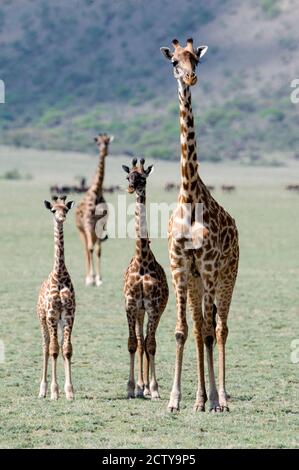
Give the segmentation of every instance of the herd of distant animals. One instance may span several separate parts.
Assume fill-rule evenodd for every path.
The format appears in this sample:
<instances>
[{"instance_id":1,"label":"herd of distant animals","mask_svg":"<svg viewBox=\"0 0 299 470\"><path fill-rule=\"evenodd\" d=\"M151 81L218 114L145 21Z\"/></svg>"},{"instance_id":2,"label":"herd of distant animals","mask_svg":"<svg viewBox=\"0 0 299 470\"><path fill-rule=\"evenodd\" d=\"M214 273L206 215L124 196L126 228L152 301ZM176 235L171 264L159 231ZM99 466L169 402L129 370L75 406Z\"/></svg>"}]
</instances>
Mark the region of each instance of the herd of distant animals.
<instances>
[{"instance_id":1,"label":"herd of distant animals","mask_svg":"<svg viewBox=\"0 0 299 470\"><path fill-rule=\"evenodd\" d=\"M163 47L160 52L170 61L178 87L180 122L181 159L180 166L181 180L177 204L169 220L168 235L168 247L171 271L176 301L177 317L175 330L176 350L174 379L168 406L170 411L179 410L181 398L181 382L184 346L188 335L186 308L188 304L192 316L196 350L198 383L194 411L204 411L208 397L210 411L220 412L228 411L228 396L225 384L225 347L228 334L227 320L238 269L239 254L238 233L234 219L216 201L198 174L198 163L196 149L196 137L192 107L191 89L197 82L196 68L208 48L204 46L193 48L193 39L188 39L185 48L176 40L172 40L173 50ZM125 307L129 329L128 346L130 365L127 392L128 398L139 397L159 398L159 389L155 371L156 333L159 322L167 304L169 294L165 271L155 258L150 246L149 234L144 229L147 179L152 172L152 166L146 168L144 159L133 158L131 167L123 165L128 183L127 193L135 193L136 199L135 222L136 236L135 253L125 273L124 282ZM52 201L44 201L45 207L51 212L54 222L54 265L51 273L41 286L37 307L43 341L43 371L39 397L46 397L48 382L48 358L52 358L51 399L57 399L59 395L57 379L57 359L60 348L58 341L58 325L62 330L61 350L65 367L65 396L71 401L74 397L71 373L72 344L71 337L75 314L75 294L73 285L65 264L63 224L74 203L66 200L66 195L58 194L52 196ZM96 206L106 207L103 189L105 161L112 138L106 134L100 134L94 139L99 148L99 162L91 185L88 189L84 180L74 192L84 192L83 198L76 208L76 224L84 249L86 264L86 286L101 286L102 276L100 263L102 242L106 239L104 235L109 209L98 212ZM184 204L189 204L191 208L191 227L185 224L182 214ZM216 342L218 349L218 391L215 380L213 350ZM195 212L196 203L204 203L203 224L196 221ZM209 394L207 394L205 382L204 349L206 350L209 384ZM181 236L175 236L177 220L181 220ZM135 381L135 352L138 356L138 375ZM95 233L95 228L99 221L103 231ZM145 312L149 319L144 333ZM96 267L94 267L94 251L96 255Z\"/></svg>"},{"instance_id":2,"label":"herd of distant animals","mask_svg":"<svg viewBox=\"0 0 299 470\"><path fill-rule=\"evenodd\" d=\"M85 193L89 188L86 184L86 178L82 178L80 179L80 183L81 184L72 186L64 185L60 186L58 185L54 185L50 187L50 193L53 195L67 195L73 193L78 194ZM103 192L113 193L119 191L121 191L122 188L118 185L111 185L107 187L103 187Z\"/></svg>"},{"instance_id":3,"label":"herd of distant animals","mask_svg":"<svg viewBox=\"0 0 299 470\"><path fill-rule=\"evenodd\" d=\"M173 182L169 182L165 184L164 189L165 191L170 192L174 190L180 190L180 184L172 183ZM222 185L221 187L222 191L227 192L232 192L236 190L236 186L232 185ZM216 187L211 185L206 185L206 187L210 192L214 192L216 189Z\"/></svg>"}]
</instances>

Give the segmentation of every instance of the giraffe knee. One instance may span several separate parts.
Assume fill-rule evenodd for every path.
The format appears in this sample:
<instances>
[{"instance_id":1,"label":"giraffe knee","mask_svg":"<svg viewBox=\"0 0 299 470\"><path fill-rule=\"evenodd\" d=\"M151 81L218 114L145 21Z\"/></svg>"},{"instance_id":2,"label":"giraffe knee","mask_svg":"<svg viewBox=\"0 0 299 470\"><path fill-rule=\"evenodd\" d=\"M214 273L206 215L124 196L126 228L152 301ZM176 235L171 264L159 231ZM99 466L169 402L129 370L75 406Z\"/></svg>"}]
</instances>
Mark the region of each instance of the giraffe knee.
<instances>
[{"instance_id":1,"label":"giraffe knee","mask_svg":"<svg viewBox=\"0 0 299 470\"><path fill-rule=\"evenodd\" d=\"M216 330L216 334L217 342L225 342L227 338L228 334L228 329L227 325L221 324L221 323L217 325Z\"/></svg>"},{"instance_id":2,"label":"giraffe knee","mask_svg":"<svg viewBox=\"0 0 299 470\"><path fill-rule=\"evenodd\" d=\"M156 339L154 338L146 338L145 345L146 353L150 355L155 355L156 351Z\"/></svg>"},{"instance_id":3,"label":"giraffe knee","mask_svg":"<svg viewBox=\"0 0 299 470\"><path fill-rule=\"evenodd\" d=\"M72 357L73 350L72 345L70 342L66 344L63 344L62 349L62 353L64 358L69 359Z\"/></svg>"},{"instance_id":4,"label":"giraffe knee","mask_svg":"<svg viewBox=\"0 0 299 470\"><path fill-rule=\"evenodd\" d=\"M175 332L175 336L177 344L181 344L183 345L186 341L188 334L188 327L186 326L182 328L181 328Z\"/></svg>"},{"instance_id":5,"label":"giraffe knee","mask_svg":"<svg viewBox=\"0 0 299 470\"><path fill-rule=\"evenodd\" d=\"M212 335L208 335L204 337L204 342L206 346L208 349L212 348L214 341L214 336Z\"/></svg>"},{"instance_id":6,"label":"giraffe knee","mask_svg":"<svg viewBox=\"0 0 299 470\"><path fill-rule=\"evenodd\" d=\"M142 353L144 353L145 347L145 343L144 338L140 336L141 337L137 336L137 338L138 350Z\"/></svg>"},{"instance_id":7,"label":"giraffe knee","mask_svg":"<svg viewBox=\"0 0 299 470\"><path fill-rule=\"evenodd\" d=\"M49 354L54 358L57 358L59 353L59 347L58 342L50 342L49 350Z\"/></svg>"},{"instance_id":8,"label":"giraffe knee","mask_svg":"<svg viewBox=\"0 0 299 470\"><path fill-rule=\"evenodd\" d=\"M137 338L135 337L129 337L128 340L128 349L129 353L135 353L137 349Z\"/></svg>"}]
</instances>

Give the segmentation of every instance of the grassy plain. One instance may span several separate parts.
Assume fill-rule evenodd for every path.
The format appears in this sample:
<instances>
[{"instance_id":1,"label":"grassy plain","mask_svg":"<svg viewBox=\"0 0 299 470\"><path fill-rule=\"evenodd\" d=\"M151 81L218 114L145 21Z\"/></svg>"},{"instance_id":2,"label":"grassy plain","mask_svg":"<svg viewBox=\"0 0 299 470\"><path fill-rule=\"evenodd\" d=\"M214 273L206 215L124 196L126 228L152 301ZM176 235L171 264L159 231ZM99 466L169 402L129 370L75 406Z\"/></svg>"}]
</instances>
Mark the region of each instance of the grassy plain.
<instances>
[{"instance_id":1,"label":"grassy plain","mask_svg":"<svg viewBox=\"0 0 299 470\"><path fill-rule=\"evenodd\" d=\"M52 268L53 238L51 217L41 202L49 196L48 185L55 183L73 184L75 175L91 176L97 161L93 156L0 148L0 174L17 167L22 174L31 174L34 179L16 181L0 180L1 217L0 274L1 321L0 338L5 347L5 361L0 366L0 448L37 448L183 448L298 447L298 365L291 362L291 341L298 338L299 290L299 266L298 257L299 235L299 195L284 191L284 185L299 180L298 166L275 168L256 168L202 164L202 172L206 182L217 186L215 196L234 216L239 227L241 251L240 271L229 319L229 336L227 346L227 380L231 401L229 414L194 414L192 410L196 389L195 348L191 330L186 346L183 375L183 400L180 414L169 415L166 408L172 381L175 347L174 332L176 312L173 291L170 285L170 299L158 331L157 371L162 399L157 402L126 399L126 384L129 366L127 349L127 327L123 303L122 286L123 272L133 254L134 240L109 239L103 247L103 266L104 282L101 288L84 288L83 252L74 223L74 214L70 213L65 226L66 261L76 289L77 308L73 339L73 379L77 399L71 404L62 396L58 402L37 399L41 372L41 340L35 307L39 286ZM178 163L158 162L148 185L149 198L153 201L174 201L177 193L165 193L163 187L166 181L178 181ZM129 157L107 157L107 184L125 184L125 177L120 167ZM152 241L153 250L170 278L166 239ZM236 194L223 194L219 187L222 183L238 185ZM59 359L59 383L63 387L63 364ZM116 202L117 195L106 195L109 201Z\"/></svg>"}]
</instances>

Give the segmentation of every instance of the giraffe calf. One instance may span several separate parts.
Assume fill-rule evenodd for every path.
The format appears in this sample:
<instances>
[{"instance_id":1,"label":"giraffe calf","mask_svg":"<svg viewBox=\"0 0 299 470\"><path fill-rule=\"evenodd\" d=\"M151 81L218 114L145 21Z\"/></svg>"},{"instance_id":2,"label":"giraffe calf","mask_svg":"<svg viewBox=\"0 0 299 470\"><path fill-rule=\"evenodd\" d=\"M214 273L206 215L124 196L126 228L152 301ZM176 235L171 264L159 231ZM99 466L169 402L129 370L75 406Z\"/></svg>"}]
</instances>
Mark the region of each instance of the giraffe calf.
<instances>
[{"instance_id":1,"label":"giraffe calf","mask_svg":"<svg viewBox=\"0 0 299 470\"><path fill-rule=\"evenodd\" d=\"M166 306L169 292L165 273L162 267L156 260L150 248L150 241L147 234L145 207L146 195L146 180L152 170L152 166L144 170L144 159L140 159L140 166L137 166L137 159L133 159L133 166L131 170L127 166L123 166L124 171L128 174L127 178L129 182L128 193L136 193L135 227L136 233L136 244L135 253L125 273L124 291L129 332L128 347L130 355L130 371L128 385L128 398L143 397L159 398L159 392L155 369L156 337L156 331L162 314ZM138 353L139 364L137 386L135 390L134 364L136 349ZM144 337L144 323L145 311L148 315L148 321L145 340ZM151 380L148 379L151 374Z\"/></svg>"},{"instance_id":2,"label":"giraffe calf","mask_svg":"<svg viewBox=\"0 0 299 470\"><path fill-rule=\"evenodd\" d=\"M45 207L51 211L53 215L54 225L54 264L53 269L48 278L43 283L40 290L37 307L37 313L39 318L43 341L43 374L40 389L39 397L44 398L47 393L47 378L48 360L50 355L52 363L51 399L57 400L59 396L59 389L57 381L57 358L59 353L58 334L58 325L60 325L62 332L62 336L61 349L64 360L65 372L65 393L68 400L74 399L74 393L71 378L71 363L72 351L71 336L75 313L75 293L70 276L65 265L64 254L64 246L63 223L65 222L67 213L74 205L74 201L65 202L66 196L52 197L53 204L48 201L44 201Z\"/></svg>"}]
</instances>

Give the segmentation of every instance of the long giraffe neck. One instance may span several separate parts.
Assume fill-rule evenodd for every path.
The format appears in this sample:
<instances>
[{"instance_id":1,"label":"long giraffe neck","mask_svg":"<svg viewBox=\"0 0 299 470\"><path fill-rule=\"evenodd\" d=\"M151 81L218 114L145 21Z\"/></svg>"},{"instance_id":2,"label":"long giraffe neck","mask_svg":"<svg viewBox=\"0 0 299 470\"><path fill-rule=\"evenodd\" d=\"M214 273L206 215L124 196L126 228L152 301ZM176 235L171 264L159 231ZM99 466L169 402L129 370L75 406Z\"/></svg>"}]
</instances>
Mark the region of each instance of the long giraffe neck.
<instances>
[{"instance_id":1,"label":"long giraffe neck","mask_svg":"<svg viewBox=\"0 0 299 470\"><path fill-rule=\"evenodd\" d=\"M63 223L59 222L57 222L54 218L54 263L53 272L58 275L65 271L66 270L65 266L64 251L64 240L63 227Z\"/></svg>"},{"instance_id":2,"label":"long giraffe neck","mask_svg":"<svg viewBox=\"0 0 299 470\"><path fill-rule=\"evenodd\" d=\"M194 126L194 120L192 108L190 87L182 84L181 81L178 81L178 91L180 111L180 131L181 153L181 175L180 198L182 202L187 202L191 203L195 201L195 192L199 178L198 173L198 165L196 149L196 138Z\"/></svg>"},{"instance_id":3,"label":"long giraffe neck","mask_svg":"<svg viewBox=\"0 0 299 470\"><path fill-rule=\"evenodd\" d=\"M101 146L99 156L99 160L97 170L91 186L91 191L92 191L98 195L102 195L103 189L103 184L105 168L105 157L107 156L108 152L108 148L105 144L105 146Z\"/></svg>"},{"instance_id":4,"label":"long giraffe neck","mask_svg":"<svg viewBox=\"0 0 299 470\"><path fill-rule=\"evenodd\" d=\"M141 259L145 257L149 248L150 244L148 237L147 225L146 214L146 194L145 187L141 194L137 194L136 198L135 221L136 242L135 255L137 258Z\"/></svg>"}]
</instances>

